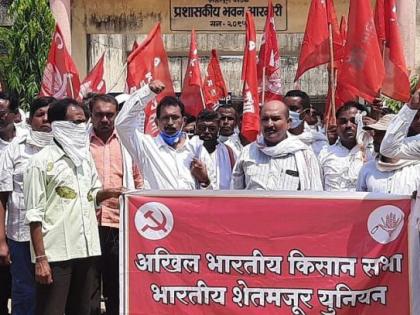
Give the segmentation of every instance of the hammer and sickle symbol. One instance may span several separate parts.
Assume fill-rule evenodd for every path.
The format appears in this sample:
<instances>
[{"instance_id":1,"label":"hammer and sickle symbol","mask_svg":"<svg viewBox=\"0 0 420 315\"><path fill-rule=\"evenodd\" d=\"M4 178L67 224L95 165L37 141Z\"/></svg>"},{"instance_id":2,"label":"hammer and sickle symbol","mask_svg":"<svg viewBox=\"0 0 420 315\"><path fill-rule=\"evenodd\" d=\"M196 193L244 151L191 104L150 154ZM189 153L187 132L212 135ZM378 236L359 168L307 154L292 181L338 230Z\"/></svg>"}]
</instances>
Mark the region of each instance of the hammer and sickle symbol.
<instances>
[{"instance_id":1,"label":"hammer and sickle symbol","mask_svg":"<svg viewBox=\"0 0 420 315\"><path fill-rule=\"evenodd\" d=\"M144 218L153 222L156 225L151 225L147 224L142 228L142 232L144 232L150 229L154 231L160 231L167 232L166 223L167 225L167 219L165 215L159 210L162 216L162 220L161 222L154 216L154 212L150 210L144 214Z\"/></svg>"}]
</instances>

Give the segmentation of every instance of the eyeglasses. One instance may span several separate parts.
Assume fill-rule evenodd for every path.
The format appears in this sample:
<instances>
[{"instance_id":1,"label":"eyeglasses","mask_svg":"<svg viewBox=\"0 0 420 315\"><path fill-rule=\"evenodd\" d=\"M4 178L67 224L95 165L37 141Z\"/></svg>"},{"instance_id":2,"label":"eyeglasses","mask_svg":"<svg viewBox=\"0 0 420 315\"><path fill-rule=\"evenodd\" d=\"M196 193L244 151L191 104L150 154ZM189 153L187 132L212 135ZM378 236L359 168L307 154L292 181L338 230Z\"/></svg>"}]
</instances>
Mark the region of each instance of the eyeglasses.
<instances>
[{"instance_id":1,"label":"eyeglasses","mask_svg":"<svg viewBox=\"0 0 420 315\"><path fill-rule=\"evenodd\" d=\"M351 123L356 125L356 121L355 117L352 117L349 119L342 117L341 117L337 119L338 124L343 125L349 123L347 122L351 122Z\"/></svg>"}]
</instances>

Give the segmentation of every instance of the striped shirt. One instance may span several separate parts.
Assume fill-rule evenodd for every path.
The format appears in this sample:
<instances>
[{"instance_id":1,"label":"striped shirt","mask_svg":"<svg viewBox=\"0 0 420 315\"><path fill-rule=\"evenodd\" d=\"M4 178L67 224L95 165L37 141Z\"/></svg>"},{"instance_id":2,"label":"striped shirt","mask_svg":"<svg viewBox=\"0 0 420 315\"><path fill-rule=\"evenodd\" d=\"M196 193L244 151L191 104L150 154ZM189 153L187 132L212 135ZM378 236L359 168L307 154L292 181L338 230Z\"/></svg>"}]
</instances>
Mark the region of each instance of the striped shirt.
<instances>
[{"instance_id":1,"label":"striped shirt","mask_svg":"<svg viewBox=\"0 0 420 315\"><path fill-rule=\"evenodd\" d=\"M255 143L252 143L244 148L235 166L234 172L232 176L232 188L235 189L260 190L290 190L295 191L300 189L300 183L296 160L294 154L289 154L285 156L274 158L265 154L260 151Z\"/></svg>"}]
</instances>

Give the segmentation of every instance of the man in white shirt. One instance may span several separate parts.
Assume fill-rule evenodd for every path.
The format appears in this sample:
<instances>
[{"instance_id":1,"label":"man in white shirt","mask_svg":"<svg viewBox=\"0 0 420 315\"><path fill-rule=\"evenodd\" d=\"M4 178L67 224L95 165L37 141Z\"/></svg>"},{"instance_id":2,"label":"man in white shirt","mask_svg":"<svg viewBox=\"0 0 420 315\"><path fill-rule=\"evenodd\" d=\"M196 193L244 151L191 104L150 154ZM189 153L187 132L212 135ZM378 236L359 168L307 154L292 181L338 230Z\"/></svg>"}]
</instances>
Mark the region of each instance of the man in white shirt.
<instances>
[{"instance_id":1,"label":"man in white shirt","mask_svg":"<svg viewBox=\"0 0 420 315\"><path fill-rule=\"evenodd\" d=\"M9 94L4 92L0 92L0 155L6 148L12 140L17 134L17 129L14 123L17 114L19 113L18 108L18 103L17 99L13 96Z\"/></svg>"},{"instance_id":2,"label":"man in white shirt","mask_svg":"<svg viewBox=\"0 0 420 315\"><path fill-rule=\"evenodd\" d=\"M0 161L0 260L12 262L11 266L12 282L12 308L14 314L35 314L35 290L34 271L30 255L30 238L29 227L25 222L26 208L23 201L23 175L30 158L48 144L52 139L50 124L47 118L48 107L55 99L51 97L42 97L34 100L30 107L29 132L15 138L6 149ZM4 220L6 209L8 214L6 234Z\"/></svg>"},{"instance_id":3,"label":"man in white shirt","mask_svg":"<svg viewBox=\"0 0 420 315\"><path fill-rule=\"evenodd\" d=\"M319 165L315 155L309 147L299 140L287 133L290 126L289 109L282 101L268 101L262 108L260 114L261 130L262 134L258 136L257 140L244 148L234 168L232 176L232 189L239 189L262 190L289 190L293 191L302 190L322 191L321 175Z\"/></svg>"},{"instance_id":4,"label":"man in white shirt","mask_svg":"<svg viewBox=\"0 0 420 315\"><path fill-rule=\"evenodd\" d=\"M318 156L322 148L328 145L328 140L325 134L309 126L306 121L303 120L304 115L306 110L310 110L310 99L308 95L304 92L300 90L292 90L287 92L284 98L284 102L288 107L290 111L291 122L291 126L289 130L290 133L295 136L304 143L311 147L314 152L316 156Z\"/></svg>"},{"instance_id":5,"label":"man in white shirt","mask_svg":"<svg viewBox=\"0 0 420 315\"><path fill-rule=\"evenodd\" d=\"M64 99L51 104L48 113L48 119L51 124L53 141L42 150L34 155L29 162L24 178L24 200L26 208L26 221L30 226L32 260L35 265L36 295L36 315L90 315L95 271L95 257L101 254L95 209L102 201L112 198L118 198L122 189L106 189L102 190L94 162L89 151L85 112L79 103L72 99Z\"/></svg>"},{"instance_id":6,"label":"man in white shirt","mask_svg":"<svg viewBox=\"0 0 420 315\"><path fill-rule=\"evenodd\" d=\"M235 133L235 130L238 126L239 122L239 118L236 109L231 105L224 104L218 107L217 111L220 116L220 124L219 141L230 147L233 151L237 158L241 152L243 148L239 134Z\"/></svg>"},{"instance_id":7,"label":"man in white shirt","mask_svg":"<svg viewBox=\"0 0 420 315\"><path fill-rule=\"evenodd\" d=\"M378 154L377 158L365 164L360 171L357 183L357 191L386 193L410 195L419 187L420 181L420 161L411 160L404 160L396 158L389 158L382 155ZM380 146L390 122L395 115L390 114L384 116L376 123L364 127L365 130L374 130L373 141L375 152L379 153Z\"/></svg>"},{"instance_id":8,"label":"man in white shirt","mask_svg":"<svg viewBox=\"0 0 420 315\"><path fill-rule=\"evenodd\" d=\"M235 157L232 149L228 146L218 141L219 127L219 117L218 113L212 110L204 110L197 116L196 133L203 142L203 145L209 154L216 173L216 185L215 189L229 189L230 185L232 170L235 163Z\"/></svg>"},{"instance_id":9,"label":"man in white shirt","mask_svg":"<svg viewBox=\"0 0 420 315\"><path fill-rule=\"evenodd\" d=\"M160 132L158 136L154 137L144 134L145 110L146 105L159 93L164 89L164 85L159 81L154 81L134 92L126 102L116 119L115 126L121 141L132 157L134 162L138 165L143 176L145 189L190 190L203 188L208 189L214 188L216 180L215 174L211 164L211 160L207 152L203 147L201 140L196 137L189 139L182 130L185 119L184 105L174 97L165 97L159 103L156 109L156 122Z\"/></svg>"},{"instance_id":10,"label":"man in white shirt","mask_svg":"<svg viewBox=\"0 0 420 315\"><path fill-rule=\"evenodd\" d=\"M409 103L403 106L395 118L392 120L381 145L380 152L384 155L391 158L397 158L415 160L420 159L420 115L419 111L420 107L420 88L413 95ZM411 133L409 137L407 137L410 130L411 128Z\"/></svg>"},{"instance_id":11,"label":"man in white shirt","mask_svg":"<svg viewBox=\"0 0 420 315\"><path fill-rule=\"evenodd\" d=\"M324 147L319 154L319 160L323 174L324 188L327 191L355 191L358 176L360 170L364 164L373 158L372 154L369 149L358 143L357 138L357 130L356 115L364 110L363 106L355 102L348 102L338 109L336 114L337 122L337 133L339 138L335 144L330 146Z\"/></svg>"}]
</instances>

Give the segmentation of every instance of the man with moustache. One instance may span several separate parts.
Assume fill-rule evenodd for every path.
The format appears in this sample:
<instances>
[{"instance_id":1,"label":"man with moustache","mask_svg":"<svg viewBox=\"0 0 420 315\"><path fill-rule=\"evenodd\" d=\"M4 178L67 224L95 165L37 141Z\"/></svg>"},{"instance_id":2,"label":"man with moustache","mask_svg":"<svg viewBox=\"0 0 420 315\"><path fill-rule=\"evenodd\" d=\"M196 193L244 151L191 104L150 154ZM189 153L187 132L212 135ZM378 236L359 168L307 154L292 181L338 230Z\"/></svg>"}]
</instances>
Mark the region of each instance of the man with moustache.
<instances>
[{"instance_id":1,"label":"man with moustache","mask_svg":"<svg viewBox=\"0 0 420 315\"><path fill-rule=\"evenodd\" d=\"M338 139L334 145L324 147L321 151L318 158L320 163L324 178L324 189L327 191L355 191L358 176L360 170L365 163L374 158L368 147L358 143L357 136L357 127L356 116L364 110L363 106L355 102L348 102L338 109L336 113Z\"/></svg>"},{"instance_id":2,"label":"man with moustache","mask_svg":"<svg viewBox=\"0 0 420 315\"><path fill-rule=\"evenodd\" d=\"M287 132L290 126L289 109L282 101L273 100L264 104L261 110L260 117L260 122L262 134L258 136L257 140L244 148L234 168L232 176L232 189L238 189L261 190L287 190L294 191L303 190L322 191L321 175L317 159L311 149L301 141L292 136Z\"/></svg>"},{"instance_id":3,"label":"man with moustache","mask_svg":"<svg viewBox=\"0 0 420 315\"><path fill-rule=\"evenodd\" d=\"M215 187L216 178L209 155L203 147L202 141L196 137L189 139L182 129L185 122L185 111L183 103L174 97L166 96L160 101L156 109L156 123L159 129L159 136L153 137L144 133L145 114L144 110L148 102L152 100L157 94L163 91L164 86L161 82L156 80L134 92L126 102L116 119L116 128L120 139L131 155L134 162L138 165L143 176L145 189L189 190L200 189L211 189Z\"/></svg>"},{"instance_id":4,"label":"man with moustache","mask_svg":"<svg viewBox=\"0 0 420 315\"><path fill-rule=\"evenodd\" d=\"M205 109L197 116L196 133L203 142L203 145L209 154L216 173L216 189L229 189L230 185L232 170L235 163L235 158L233 150L228 146L218 141L218 138L220 126L220 118L218 113L212 110Z\"/></svg>"},{"instance_id":5,"label":"man with moustache","mask_svg":"<svg viewBox=\"0 0 420 315\"><path fill-rule=\"evenodd\" d=\"M91 116L92 129L90 133L90 150L98 172L99 177L104 189L124 187L128 189L140 189L143 185L142 178L137 168L133 167L131 157L121 144L114 127L114 122L117 115L118 104L115 98L109 95L101 94L96 94L90 98L89 105ZM98 282L97 294L99 299L100 278L102 278L103 288L103 295L105 298L106 315L119 314L119 221L120 215L118 198L113 198L103 202L97 213L102 254L99 259ZM100 309L95 311L100 314Z\"/></svg>"},{"instance_id":6,"label":"man with moustache","mask_svg":"<svg viewBox=\"0 0 420 315\"><path fill-rule=\"evenodd\" d=\"M15 122L16 116L18 115L19 111L18 107L19 105L17 98L15 96L5 92L0 92L0 156L13 139L15 136L23 134L23 130L16 127Z\"/></svg>"},{"instance_id":7,"label":"man with moustache","mask_svg":"<svg viewBox=\"0 0 420 315\"><path fill-rule=\"evenodd\" d=\"M239 135L235 133L235 128L238 128L239 118L236 109L231 105L226 104L219 107L217 111L220 116L220 122L219 141L223 143L231 148L235 154L235 158L239 156L243 148L240 137Z\"/></svg>"},{"instance_id":8,"label":"man with moustache","mask_svg":"<svg viewBox=\"0 0 420 315\"><path fill-rule=\"evenodd\" d=\"M0 261L7 265L12 261L11 267L12 281L12 304L13 314L19 315L24 314L30 315L35 313L35 290L34 271L30 254L30 239L29 226L25 224L26 207L23 201L23 174L31 157L51 142L52 138L51 129L47 116L48 107L55 99L51 97L41 97L33 101L30 107L29 126L29 132L15 138L6 149L0 161ZM8 215L6 228L5 232L5 219L6 208Z\"/></svg>"}]
</instances>

